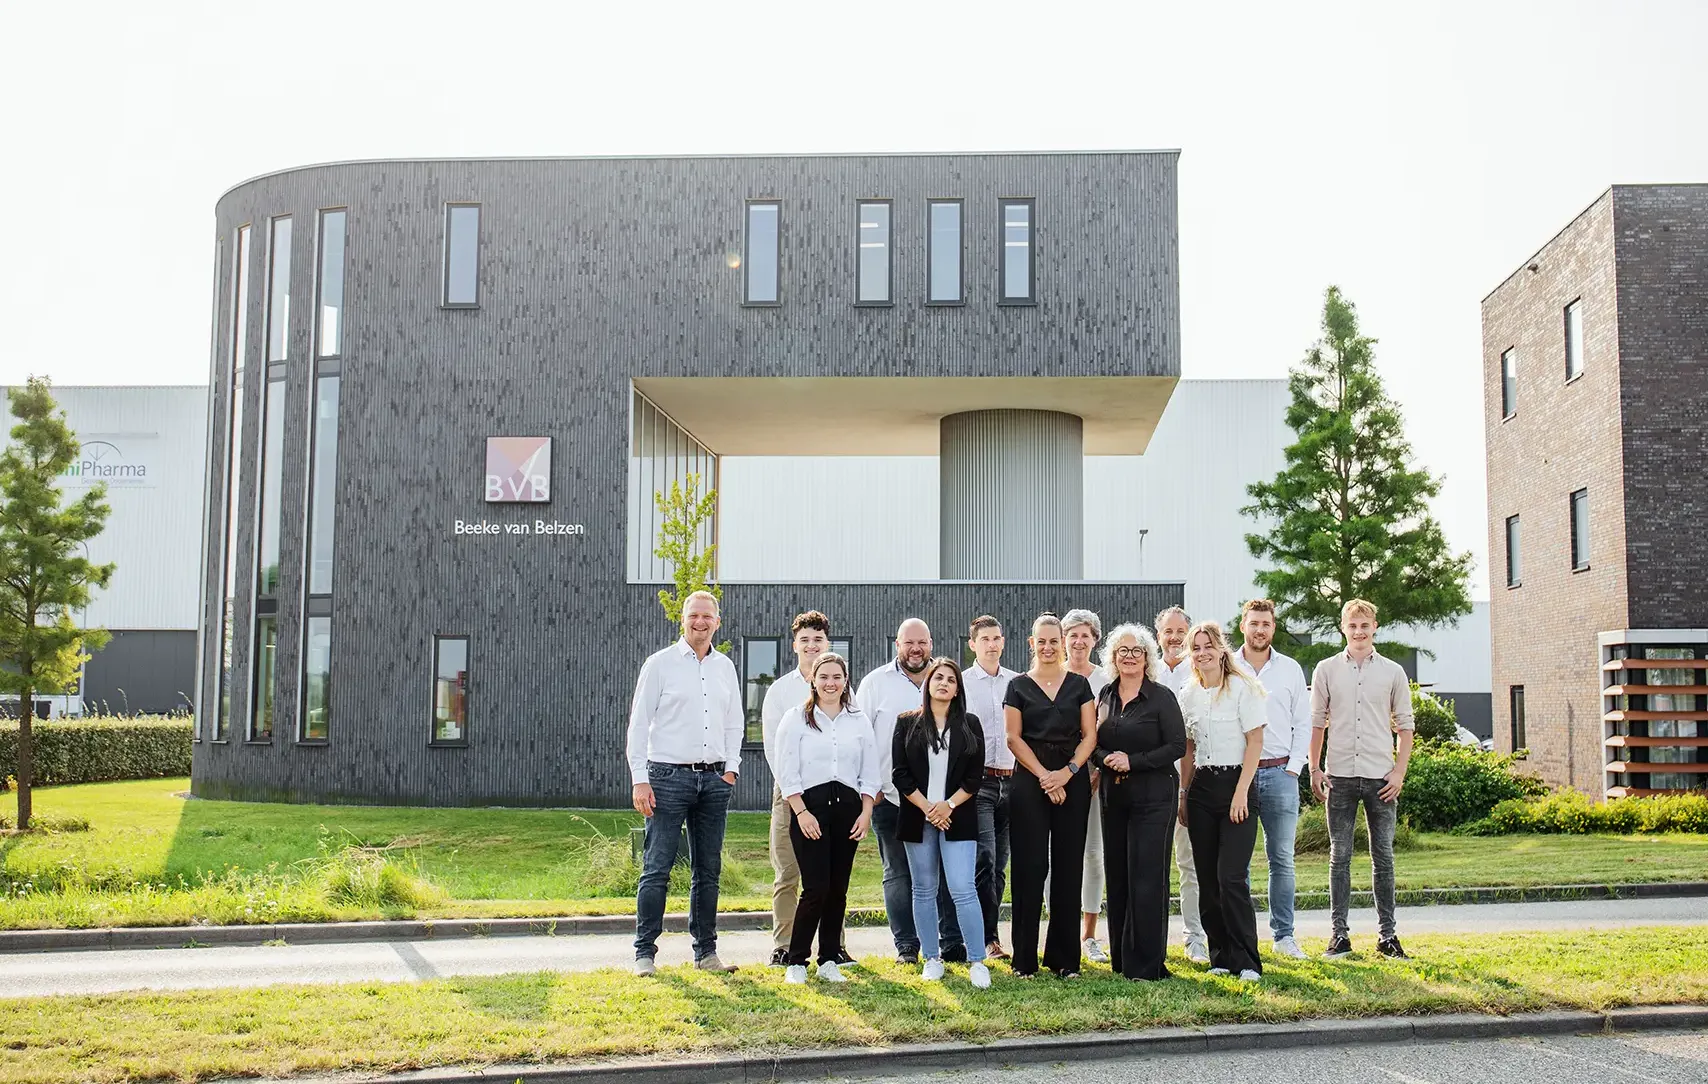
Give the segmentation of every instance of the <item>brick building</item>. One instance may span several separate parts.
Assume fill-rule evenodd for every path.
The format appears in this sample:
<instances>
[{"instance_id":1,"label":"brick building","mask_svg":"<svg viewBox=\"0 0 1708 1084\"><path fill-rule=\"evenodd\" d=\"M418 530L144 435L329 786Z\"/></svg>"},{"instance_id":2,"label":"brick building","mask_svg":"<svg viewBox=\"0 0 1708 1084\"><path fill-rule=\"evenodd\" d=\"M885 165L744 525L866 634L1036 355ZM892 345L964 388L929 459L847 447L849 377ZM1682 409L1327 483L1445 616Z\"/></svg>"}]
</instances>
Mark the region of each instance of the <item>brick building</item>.
<instances>
[{"instance_id":1,"label":"brick building","mask_svg":"<svg viewBox=\"0 0 1708 1084\"><path fill-rule=\"evenodd\" d=\"M1491 571L1492 680L1497 747L1528 747L1532 766L1547 780L1609 797L1708 784L1708 497L1708 185L1613 186L1482 301L1482 320Z\"/></svg>"}]
</instances>

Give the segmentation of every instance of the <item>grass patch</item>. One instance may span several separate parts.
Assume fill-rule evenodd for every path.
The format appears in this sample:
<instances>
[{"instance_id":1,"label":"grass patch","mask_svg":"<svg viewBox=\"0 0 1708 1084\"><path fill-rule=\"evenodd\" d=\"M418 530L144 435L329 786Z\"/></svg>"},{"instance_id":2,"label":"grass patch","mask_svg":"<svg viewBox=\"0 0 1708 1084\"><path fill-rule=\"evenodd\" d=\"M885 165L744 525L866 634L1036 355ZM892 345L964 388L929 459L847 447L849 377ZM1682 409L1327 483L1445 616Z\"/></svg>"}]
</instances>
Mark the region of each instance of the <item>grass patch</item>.
<instances>
[{"instance_id":1,"label":"grass patch","mask_svg":"<svg viewBox=\"0 0 1708 1084\"><path fill-rule=\"evenodd\" d=\"M1208 975L1174 956L1175 978L1158 984L1126 982L1095 966L1078 982L1015 979L1000 965L991 991L974 991L956 966L943 984L924 984L913 970L870 956L846 986L788 987L771 968L714 976L678 966L648 982L614 970L575 974L541 973L428 981L0 1000L0 1034L8 1038L0 1079L18 1084L179 1080L353 1070L389 1070L630 1055L747 1052L953 1039L983 1041L1002 1037L1180 1025L1455 1012L1508 1013L1708 1001L1708 948L1699 929L1660 928L1644 930L1408 938L1415 960L1393 962L1379 957L1275 962L1256 988Z\"/></svg>"},{"instance_id":2,"label":"grass patch","mask_svg":"<svg viewBox=\"0 0 1708 1084\"><path fill-rule=\"evenodd\" d=\"M633 812L321 806L184 800L186 779L57 786L36 791L37 810L51 831L0 835L0 928L257 923L412 917L440 918L632 913L638 871L630 853L630 830L642 822ZM1708 835L1476 837L1412 832L1402 842L1396 886L1406 889L1708 880ZM768 816L743 812L729 818L721 894L725 910L769 910ZM866 843L858 853L849 891L853 906L882 906L881 869L874 844ZM1327 891L1327 853L1315 851L1310 816L1300 827L1299 893ZM686 909L687 872L679 866L672 879L670 908ZM1268 877L1260 841L1252 865L1253 886L1261 890ZM1361 862L1354 865L1355 887L1368 876Z\"/></svg>"}]
</instances>

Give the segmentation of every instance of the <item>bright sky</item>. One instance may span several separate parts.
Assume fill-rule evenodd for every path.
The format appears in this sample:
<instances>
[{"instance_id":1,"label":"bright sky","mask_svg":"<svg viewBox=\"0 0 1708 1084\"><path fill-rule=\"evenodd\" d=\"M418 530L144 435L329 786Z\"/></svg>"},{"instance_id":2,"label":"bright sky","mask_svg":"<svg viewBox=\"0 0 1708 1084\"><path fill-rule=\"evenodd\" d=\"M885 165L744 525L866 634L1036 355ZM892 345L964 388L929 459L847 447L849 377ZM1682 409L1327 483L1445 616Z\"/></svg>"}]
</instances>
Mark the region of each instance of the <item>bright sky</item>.
<instances>
[{"instance_id":1,"label":"bright sky","mask_svg":"<svg viewBox=\"0 0 1708 1084\"><path fill-rule=\"evenodd\" d=\"M282 2L14 4L0 51L0 99L9 102L0 190L9 213L0 268L0 384L45 371L58 383L199 383L207 379L214 202L227 187L263 171L332 159L433 156L1179 148L1184 376L1280 377L1316 336L1323 287L1337 282L1358 306L1421 462L1447 478L1437 510L1454 547L1487 554L1480 404L1480 299L1611 183L1708 181L1708 2L1659 0L1439 3L1029 3L695 4Z\"/></svg>"}]
</instances>

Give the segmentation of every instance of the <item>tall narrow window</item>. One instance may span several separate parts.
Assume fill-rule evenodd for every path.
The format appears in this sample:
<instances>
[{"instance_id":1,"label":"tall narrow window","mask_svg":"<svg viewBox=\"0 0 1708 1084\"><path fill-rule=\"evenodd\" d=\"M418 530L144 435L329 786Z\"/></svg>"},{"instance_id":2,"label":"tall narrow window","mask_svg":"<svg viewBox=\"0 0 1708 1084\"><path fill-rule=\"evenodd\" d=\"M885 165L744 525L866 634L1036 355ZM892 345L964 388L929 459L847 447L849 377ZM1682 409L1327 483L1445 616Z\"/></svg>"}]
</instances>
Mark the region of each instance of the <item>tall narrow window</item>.
<instances>
[{"instance_id":1,"label":"tall narrow window","mask_svg":"<svg viewBox=\"0 0 1708 1084\"><path fill-rule=\"evenodd\" d=\"M871 201L858 204L857 254L857 303L864 305L887 305L891 303L891 203L887 201Z\"/></svg>"},{"instance_id":2,"label":"tall narrow window","mask_svg":"<svg viewBox=\"0 0 1708 1084\"><path fill-rule=\"evenodd\" d=\"M1584 367L1584 355L1582 303L1580 298L1567 305L1564 311L1564 325L1566 376L1568 382L1582 374Z\"/></svg>"},{"instance_id":3,"label":"tall narrow window","mask_svg":"<svg viewBox=\"0 0 1708 1084\"><path fill-rule=\"evenodd\" d=\"M1001 281L1001 304L1035 304L1035 255L1033 242L1035 200L1002 200L1001 207L1002 232Z\"/></svg>"},{"instance_id":4,"label":"tall narrow window","mask_svg":"<svg viewBox=\"0 0 1708 1084\"><path fill-rule=\"evenodd\" d=\"M338 357L341 353L345 248L346 211L342 210L322 211L320 221L320 264L317 288L319 299L317 307L318 330L316 356L320 358Z\"/></svg>"},{"instance_id":5,"label":"tall narrow window","mask_svg":"<svg viewBox=\"0 0 1708 1084\"><path fill-rule=\"evenodd\" d=\"M234 648L234 612L239 579L237 553L244 400L244 371L247 335L249 284L250 228L247 224L237 229L234 252L232 320L228 366L229 389L227 437L225 449L225 488L222 563L222 597L216 641L220 655L220 673L213 740L228 741L231 733Z\"/></svg>"},{"instance_id":6,"label":"tall narrow window","mask_svg":"<svg viewBox=\"0 0 1708 1084\"><path fill-rule=\"evenodd\" d=\"M961 304L964 299L962 255L962 202L958 200L931 201L928 210L928 302L932 304Z\"/></svg>"},{"instance_id":7,"label":"tall narrow window","mask_svg":"<svg viewBox=\"0 0 1708 1084\"><path fill-rule=\"evenodd\" d=\"M282 362L288 359L292 221L289 216L272 219L269 255L269 275L267 317L267 362Z\"/></svg>"},{"instance_id":8,"label":"tall narrow window","mask_svg":"<svg viewBox=\"0 0 1708 1084\"><path fill-rule=\"evenodd\" d=\"M480 204L450 204L446 206L444 265L444 306L449 307L478 307L479 232Z\"/></svg>"},{"instance_id":9,"label":"tall narrow window","mask_svg":"<svg viewBox=\"0 0 1708 1084\"><path fill-rule=\"evenodd\" d=\"M281 509L284 426L285 386L283 380L269 380L265 388L260 476L257 546L256 589L258 596L273 596L276 592L280 576Z\"/></svg>"},{"instance_id":10,"label":"tall narrow window","mask_svg":"<svg viewBox=\"0 0 1708 1084\"><path fill-rule=\"evenodd\" d=\"M340 378L334 375L318 377L310 447L311 462L309 484L308 561L308 592L312 595L331 594L334 537L333 506L336 482Z\"/></svg>"},{"instance_id":11,"label":"tall narrow window","mask_svg":"<svg viewBox=\"0 0 1708 1084\"><path fill-rule=\"evenodd\" d=\"M747 203L745 237L742 261L744 272L744 302L749 305L776 305L780 299L780 203L773 201L756 201Z\"/></svg>"},{"instance_id":12,"label":"tall narrow window","mask_svg":"<svg viewBox=\"0 0 1708 1084\"><path fill-rule=\"evenodd\" d=\"M1506 583L1508 587L1518 587L1521 583L1520 550L1520 523L1518 514L1505 519L1506 537Z\"/></svg>"},{"instance_id":13,"label":"tall narrow window","mask_svg":"<svg viewBox=\"0 0 1708 1084\"><path fill-rule=\"evenodd\" d=\"M1511 750L1515 753L1527 747L1524 688L1521 684L1509 687Z\"/></svg>"},{"instance_id":14,"label":"tall narrow window","mask_svg":"<svg viewBox=\"0 0 1708 1084\"><path fill-rule=\"evenodd\" d=\"M1502 412L1503 419L1515 416L1517 403L1517 360L1515 348L1509 348L1501 354L1501 378Z\"/></svg>"},{"instance_id":15,"label":"tall narrow window","mask_svg":"<svg viewBox=\"0 0 1708 1084\"><path fill-rule=\"evenodd\" d=\"M1587 495L1587 489L1581 489L1571 494L1569 503L1570 515L1571 559L1573 571L1589 569L1590 564L1589 513Z\"/></svg>"},{"instance_id":16,"label":"tall narrow window","mask_svg":"<svg viewBox=\"0 0 1708 1084\"><path fill-rule=\"evenodd\" d=\"M430 745L466 746L468 739L469 705L469 640L463 636L436 636L434 642L434 665L433 710Z\"/></svg>"},{"instance_id":17,"label":"tall narrow window","mask_svg":"<svg viewBox=\"0 0 1708 1084\"><path fill-rule=\"evenodd\" d=\"M253 668L254 676L253 705L249 724L248 741L267 742L273 738L276 679L277 617L271 613L257 616Z\"/></svg>"},{"instance_id":18,"label":"tall narrow window","mask_svg":"<svg viewBox=\"0 0 1708 1084\"><path fill-rule=\"evenodd\" d=\"M776 638L745 638L743 644L745 715L744 744L750 746L761 745L763 741L762 708L766 692L779 675L780 655L780 640Z\"/></svg>"},{"instance_id":19,"label":"tall narrow window","mask_svg":"<svg viewBox=\"0 0 1708 1084\"><path fill-rule=\"evenodd\" d=\"M330 678L331 636L331 620L329 616L310 616L305 619L305 628L303 664L304 674L299 740L306 743L326 742L329 737L331 687Z\"/></svg>"}]
</instances>

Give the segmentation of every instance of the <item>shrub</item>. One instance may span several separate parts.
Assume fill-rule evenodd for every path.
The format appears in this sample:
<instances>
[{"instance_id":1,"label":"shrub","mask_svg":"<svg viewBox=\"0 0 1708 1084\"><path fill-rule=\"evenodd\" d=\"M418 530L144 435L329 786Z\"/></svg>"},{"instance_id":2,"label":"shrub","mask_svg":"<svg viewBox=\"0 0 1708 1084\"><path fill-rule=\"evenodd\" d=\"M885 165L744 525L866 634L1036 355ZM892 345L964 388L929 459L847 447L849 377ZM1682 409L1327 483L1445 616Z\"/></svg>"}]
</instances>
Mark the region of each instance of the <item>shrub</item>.
<instances>
[{"instance_id":1,"label":"shrub","mask_svg":"<svg viewBox=\"0 0 1708 1084\"><path fill-rule=\"evenodd\" d=\"M1399 803L1399 815L1418 830L1446 830L1487 816L1502 801L1540 795L1545 789L1540 781L1516 773L1516 758L1508 754L1489 752L1451 742L1421 741L1415 746Z\"/></svg>"},{"instance_id":2,"label":"shrub","mask_svg":"<svg viewBox=\"0 0 1708 1084\"><path fill-rule=\"evenodd\" d=\"M1411 694L1415 726L1415 739L1419 741L1451 742L1455 740L1457 729L1456 713L1452 704L1441 700L1412 683Z\"/></svg>"},{"instance_id":3,"label":"shrub","mask_svg":"<svg viewBox=\"0 0 1708 1084\"><path fill-rule=\"evenodd\" d=\"M1581 792L1563 787L1540 798L1506 800L1496 805L1487 818L1466 827L1467 834L1493 835L1522 832L1568 834L1613 833L1623 834L1675 832L1708 833L1708 794L1686 794L1624 799L1597 803Z\"/></svg>"},{"instance_id":4,"label":"shrub","mask_svg":"<svg viewBox=\"0 0 1708 1084\"><path fill-rule=\"evenodd\" d=\"M190 774L193 721L186 717L155 717L124 718L96 717L74 720L37 721L33 727L33 776L36 786L182 776ZM16 776L18 728L16 720L0 720L0 781Z\"/></svg>"},{"instance_id":5,"label":"shrub","mask_svg":"<svg viewBox=\"0 0 1708 1084\"><path fill-rule=\"evenodd\" d=\"M1329 854L1330 845L1325 807L1318 805L1302 809L1295 838L1295 854ZM1396 824L1394 844L1395 851L1406 851L1430 849L1432 845L1425 842L1412 826L1402 821ZM1354 819L1354 852L1368 853L1369 847L1367 824L1364 816L1360 815Z\"/></svg>"}]
</instances>

